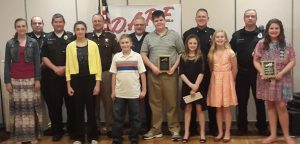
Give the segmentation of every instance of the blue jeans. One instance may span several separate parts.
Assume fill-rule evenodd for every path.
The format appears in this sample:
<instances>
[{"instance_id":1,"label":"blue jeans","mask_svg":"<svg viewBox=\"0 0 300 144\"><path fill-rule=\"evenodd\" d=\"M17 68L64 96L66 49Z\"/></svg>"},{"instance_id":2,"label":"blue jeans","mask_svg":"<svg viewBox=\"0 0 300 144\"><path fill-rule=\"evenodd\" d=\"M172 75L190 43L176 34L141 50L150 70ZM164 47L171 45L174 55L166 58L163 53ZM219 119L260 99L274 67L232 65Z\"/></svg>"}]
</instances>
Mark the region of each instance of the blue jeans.
<instances>
[{"instance_id":1,"label":"blue jeans","mask_svg":"<svg viewBox=\"0 0 300 144\"><path fill-rule=\"evenodd\" d=\"M139 100L138 98L134 99L118 98L116 98L113 104L113 117L114 119L112 129L112 133L113 141L114 141L122 143L123 125L124 125L127 107L128 107L129 119L130 124L131 128L129 135L129 139L132 141L137 141L140 127L141 124L139 116Z\"/></svg>"}]
</instances>

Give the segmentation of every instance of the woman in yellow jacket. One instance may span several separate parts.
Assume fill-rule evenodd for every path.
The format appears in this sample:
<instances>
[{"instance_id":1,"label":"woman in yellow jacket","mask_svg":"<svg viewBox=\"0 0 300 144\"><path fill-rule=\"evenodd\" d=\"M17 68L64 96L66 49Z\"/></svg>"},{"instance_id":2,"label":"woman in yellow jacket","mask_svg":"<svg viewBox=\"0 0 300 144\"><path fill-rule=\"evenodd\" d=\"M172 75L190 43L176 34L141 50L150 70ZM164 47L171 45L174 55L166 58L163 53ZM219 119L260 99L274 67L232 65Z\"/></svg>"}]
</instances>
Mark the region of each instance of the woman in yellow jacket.
<instances>
[{"instance_id":1,"label":"woman in yellow jacket","mask_svg":"<svg viewBox=\"0 0 300 144\"><path fill-rule=\"evenodd\" d=\"M102 70L101 69L101 62L98 48L97 44L90 40L86 38L87 27L85 23L81 21L77 21L74 25L74 31L76 36L76 40L68 44L66 51L66 78L67 82L68 94L73 97L72 99L72 103L74 110L75 125L74 132L74 140L73 144L80 144L85 142L85 124L84 113L85 107L87 112L87 138L90 144L97 144L98 135L96 127L95 110L95 96L97 96L100 90L100 83Z\"/></svg>"}]
</instances>

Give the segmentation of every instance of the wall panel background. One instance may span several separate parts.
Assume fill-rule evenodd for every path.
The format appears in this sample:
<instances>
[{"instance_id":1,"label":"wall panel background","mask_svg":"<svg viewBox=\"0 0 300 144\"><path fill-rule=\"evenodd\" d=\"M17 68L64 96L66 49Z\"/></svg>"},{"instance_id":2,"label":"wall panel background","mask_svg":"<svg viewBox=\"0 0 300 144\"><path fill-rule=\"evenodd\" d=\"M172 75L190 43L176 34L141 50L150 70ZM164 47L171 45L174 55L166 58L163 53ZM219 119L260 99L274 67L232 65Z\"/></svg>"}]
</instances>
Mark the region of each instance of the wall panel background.
<instances>
[{"instance_id":1,"label":"wall panel background","mask_svg":"<svg viewBox=\"0 0 300 144\"><path fill-rule=\"evenodd\" d=\"M25 9L25 4L23 0L6 0L5 2L1 1L0 8L1 10L0 15L1 23L0 32L1 30L0 39L0 61L1 59L0 68L1 79L2 97L2 105L0 100L0 109L3 105L3 110L5 115L9 113L8 104L8 94L5 90L5 87L3 79L4 58L5 46L8 39L12 38L15 33L14 26L14 22L16 18L21 18L19 17L25 18L26 14ZM7 129L8 125L9 117L5 116L4 119L6 126L5 126ZM2 119L3 119L2 115L2 111L1 109L0 116L0 125L4 123Z\"/></svg>"},{"instance_id":2,"label":"wall panel background","mask_svg":"<svg viewBox=\"0 0 300 144\"><path fill-rule=\"evenodd\" d=\"M73 32L73 25L76 21L77 19L76 14L77 12L76 1L72 0L50 0L52 1L44 0L25 0L26 2L26 8L27 12L28 24L30 24L30 19L34 16L39 16L43 17L44 21L44 30L47 32L53 31L53 29L51 23L52 17L55 13L59 13L63 15L65 19L65 30ZM29 31L31 31L30 25L29 27Z\"/></svg>"},{"instance_id":3,"label":"wall panel background","mask_svg":"<svg viewBox=\"0 0 300 144\"><path fill-rule=\"evenodd\" d=\"M237 3L236 10L236 15L237 27L235 28L239 29L242 28L244 24L243 19L243 15L245 10L248 9L253 8L251 9L256 9L258 14L258 18L257 25L261 25L265 26L269 20L273 18L277 18L281 20L283 23L285 30L285 34L288 39L291 40L292 36L292 32L291 34L292 28L292 1L294 0L284 0L286 1L278 0L263 0L265 1L257 0L245 1L241 0L237 0L236 3Z\"/></svg>"},{"instance_id":4,"label":"wall panel background","mask_svg":"<svg viewBox=\"0 0 300 144\"><path fill-rule=\"evenodd\" d=\"M216 0L208 0L210 1L204 0L192 0L186 1L182 0L182 29L182 33L191 28L196 26L195 18L196 12L199 8L203 8L207 9L209 17L209 19L208 26L213 28L216 29L223 29L227 32L230 36L233 31L234 33L234 18L235 20L234 13L234 0L228 0L224 1Z\"/></svg>"},{"instance_id":5,"label":"wall panel background","mask_svg":"<svg viewBox=\"0 0 300 144\"><path fill-rule=\"evenodd\" d=\"M93 30L92 21L92 15L96 14L97 12L98 14L98 2L96 0L90 1L87 3L86 0L77 0L77 4L78 8L77 6L78 16L78 20L80 20L84 21L87 25L88 29L88 31L92 31Z\"/></svg>"}]
</instances>

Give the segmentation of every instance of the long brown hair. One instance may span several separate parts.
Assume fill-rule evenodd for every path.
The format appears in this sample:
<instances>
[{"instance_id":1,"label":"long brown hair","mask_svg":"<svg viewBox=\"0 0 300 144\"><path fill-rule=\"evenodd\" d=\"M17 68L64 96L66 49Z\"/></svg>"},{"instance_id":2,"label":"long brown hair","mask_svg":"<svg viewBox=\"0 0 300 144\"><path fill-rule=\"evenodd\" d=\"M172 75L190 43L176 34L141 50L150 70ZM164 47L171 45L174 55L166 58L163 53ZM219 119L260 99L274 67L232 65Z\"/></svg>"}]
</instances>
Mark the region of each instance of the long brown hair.
<instances>
[{"instance_id":1,"label":"long brown hair","mask_svg":"<svg viewBox=\"0 0 300 144\"><path fill-rule=\"evenodd\" d=\"M263 44L264 45L264 49L267 50L270 48L269 45L271 42L271 38L269 34L269 29L270 25L274 23L279 25L280 31L280 33L277 39L278 39L279 45L280 48L284 48L286 47L286 43L285 38L284 30L282 22L278 19L274 18L274 19L269 20L266 26L266 33Z\"/></svg>"},{"instance_id":2,"label":"long brown hair","mask_svg":"<svg viewBox=\"0 0 300 144\"><path fill-rule=\"evenodd\" d=\"M196 54L194 61L195 63L198 59L199 60L203 58L202 53L200 49L200 41L197 35L193 34L192 34L188 36L185 42L185 51L182 55L183 60L186 61L189 57L190 49L189 51L188 42L189 40L194 38L195 40L196 38L197 43L197 47L196 51L195 55Z\"/></svg>"},{"instance_id":3,"label":"long brown hair","mask_svg":"<svg viewBox=\"0 0 300 144\"><path fill-rule=\"evenodd\" d=\"M209 66L211 71L213 71L213 66L214 62L213 60L213 56L216 50L217 46L215 42L216 34L219 33L223 33L225 37L226 40L224 44L224 48L227 49L231 49L231 46L230 46L227 34L224 30L220 29L222 30L216 30L213 35L212 40L211 48L210 49L208 55Z\"/></svg>"}]
</instances>

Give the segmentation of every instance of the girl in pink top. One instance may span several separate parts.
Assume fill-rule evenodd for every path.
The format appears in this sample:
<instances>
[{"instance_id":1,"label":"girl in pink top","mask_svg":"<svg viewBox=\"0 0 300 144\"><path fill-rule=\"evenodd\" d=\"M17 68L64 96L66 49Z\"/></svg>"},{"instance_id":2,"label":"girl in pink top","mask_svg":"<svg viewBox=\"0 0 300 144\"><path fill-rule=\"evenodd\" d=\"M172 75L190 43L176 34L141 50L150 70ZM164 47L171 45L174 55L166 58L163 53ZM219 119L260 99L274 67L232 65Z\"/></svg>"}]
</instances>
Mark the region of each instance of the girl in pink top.
<instances>
[{"instance_id":1,"label":"girl in pink top","mask_svg":"<svg viewBox=\"0 0 300 144\"><path fill-rule=\"evenodd\" d=\"M275 142L277 138L277 134L276 130L277 126L277 119L279 119L285 140L287 144L295 144L294 140L290 137L289 132L289 125L288 112L286 106L288 101L292 100L293 95L292 84L292 78L291 71L294 66L296 62L295 53L294 49L291 44L286 41L285 38L283 26L281 21L277 19L271 19L266 26L266 37L258 42L254 51L254 57L253 62L255 67L260 75L257 76L257 98L267 101L269 121L271 135L262 141L262 143L271 143ZM276 68L277 72L274 78L267 78L262 74L263 72L261 61L269 61L271 60L276 62Z\"/></svg>"},{"instance_id":2,"label":"girl in pink top","mask_svg":"<svg viewBox=\"0 0 300 144\"><path fill-rule=\"evenodd\" d=\"M212 38L212 45L209 52L208 57L210 68L212 72L208 94L207 103L208 106L216 107L217 111L216 115L218 128L218 134L216 138L215 136L215 141L220 141L223 137L223 142L229 142L230 140L231 117L230 107L228 106L237 105L237 100L235 88L235 79L237 72L237 62L235 54L231 48L229 44L228 38L226 32L222 30L217 30L214 34ZM223 112L225 119L225 134L223 133L223 129L222 125L223 121L222 118Z\"/></svg>"}]
</instances>

